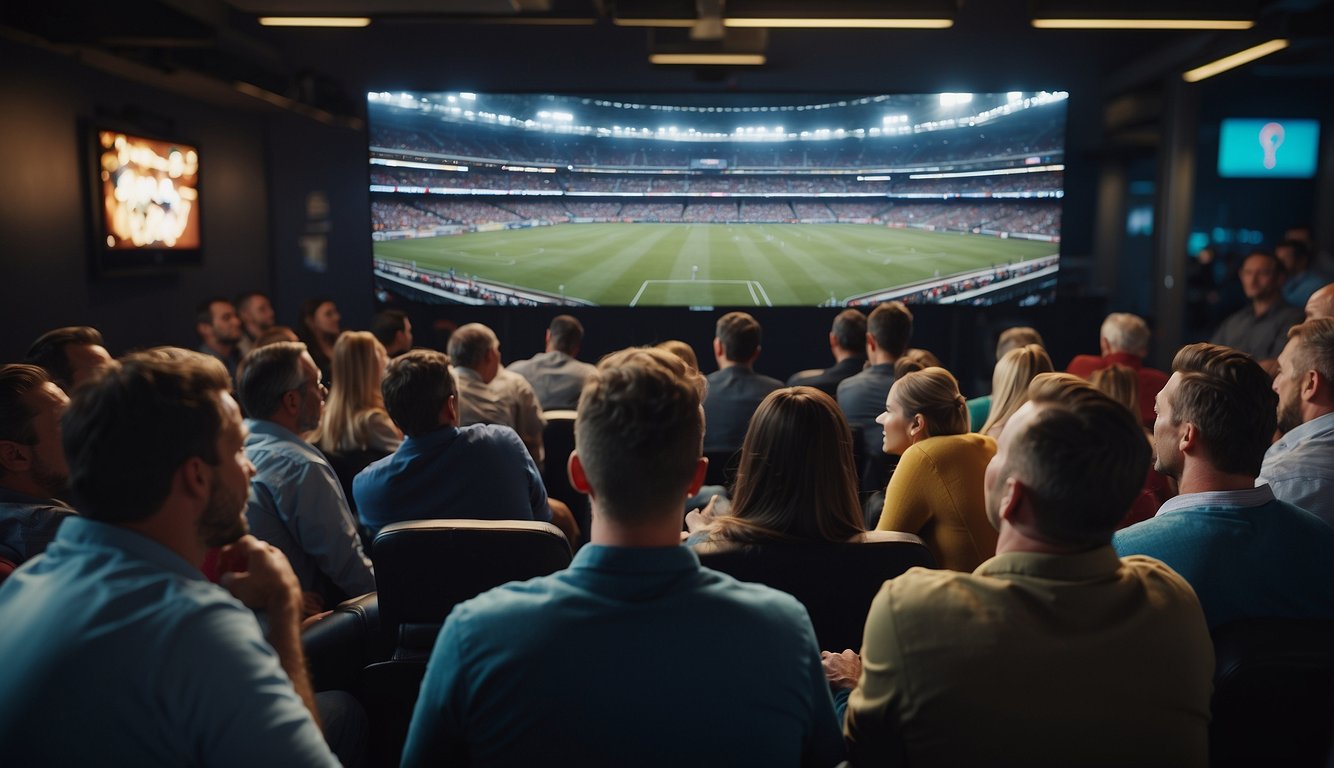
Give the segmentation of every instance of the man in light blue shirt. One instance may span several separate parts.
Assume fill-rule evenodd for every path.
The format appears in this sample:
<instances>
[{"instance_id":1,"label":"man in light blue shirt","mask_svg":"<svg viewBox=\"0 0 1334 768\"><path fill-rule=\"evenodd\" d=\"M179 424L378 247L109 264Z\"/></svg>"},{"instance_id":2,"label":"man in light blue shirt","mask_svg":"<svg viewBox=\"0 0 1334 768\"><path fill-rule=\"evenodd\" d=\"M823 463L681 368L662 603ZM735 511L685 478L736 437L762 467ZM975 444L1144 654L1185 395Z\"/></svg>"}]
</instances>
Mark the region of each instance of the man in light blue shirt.
<instances>
[{"instance_id":1,"label":"man in light blue shirt","mask_svg":"<svg viewBox=\"0 0 1334 768\"><path fill-rule=\"evenodd\" d=\"M337 766L320 733L299 638L301 595L297 581L281 552L247 535L242 511L252 468L243 453L243 425L224 369L215 361L184 351L176 361L147 354L127 357L122 366L80 389L63 417L63 442L81 515L66 520L48 550L19 569L0 588L0 742L6 765L246 766L250 765ZM208 583L199 570L208 548L221 546L225 589ZM251 609L265 611L268 628L262 633Z\"/></svg>"},{"instance_id":2,"label":"man in light blue shirt","mask_svg":"<svg viewBox=\"0 0 1334 768\"><path fill-rule=\"evenodd\" d=\"M1257 483L1268 483L1276 497L1314 513L1334 526L1334 318L1310 319L1289 331L1287 344L1279 357L1279 370L1273 381L1273 389L1278 395L1278 428L1284 435L1267 450Z\"/></svg>"}]
</instances>

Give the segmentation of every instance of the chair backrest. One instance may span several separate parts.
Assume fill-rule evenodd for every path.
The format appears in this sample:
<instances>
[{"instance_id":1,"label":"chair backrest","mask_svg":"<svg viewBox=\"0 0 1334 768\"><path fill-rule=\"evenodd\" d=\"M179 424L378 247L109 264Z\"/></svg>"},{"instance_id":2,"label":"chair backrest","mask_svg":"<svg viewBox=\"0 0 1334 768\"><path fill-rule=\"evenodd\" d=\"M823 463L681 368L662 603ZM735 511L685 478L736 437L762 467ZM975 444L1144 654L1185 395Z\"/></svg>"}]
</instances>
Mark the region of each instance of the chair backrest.
<instances>
[{"instance_id":1,"label":"chair backrest","mask_svg":"<svg viewBox=\"0 0 1334 768\"><path fill-rule=\"evenodd\" d=\"M1334 621L1311 621L1280 619L1246 619L1213 629L1216 662L1210 733L1211 766L1300 765L1326 765L1334 732Z\"/></svg>"},{"instance_id":2,"label":"chair backrest","mask_svg":"<svg viewBox=\"0 0 1334 768\"><path fill-rule=\"evenodd\" d=\"M356 509L355 501L352 492L352 483L355 476L371 463L390 454L388 452L377 450L350 450L352 451L326 452L324 453L339 480L351 510L355 517Z\"/></svg>"},{"instance_id":3,"label":"chair backrest","mask_svg":"<svg viewBox=\"0 0 1334 768\"><path fill-rule=\"evenodd\" d=\"M383 647L378 618L378 596L373 592L341 603L325 616L302 630L301 639L313 689L317 692L333 690L355 690L362 669L369 664L382 660L388 655L388 649Z\"/></svg>"},{"instance_id":4,"label":"chair backrest","mask_svg":"<svg viewBox=\"0 0 1334 768\"><path fill-rule=\"evenodd\" d=\"M574 421L577 413L572 410L552 410L543 412L547 422L543 435L545 459L542 477L548 496L566 503L574 516L585 543L590 532L591 512L588 496L574 489L570 483L567 467L568 458L574 449ZM582 542L572 542L576 549Z\"/></svg>"},{"instance_id":5,"label":"chair backrest","mask_svg":"<svg viewBox=\"0 0 1334 768\"><path fill-rule=\"evenodd\" d=\"M549 574L567 567L572 559L569 544L558 528L545 522L450 519L400 522L384 527L375 540L377 589L381 630L394 645L396 657L430 653L436 634L454 605L502 584Z\"/></svg>"},{"instance_id":6,"label":"chair backrest","mask_svg":"<svg viewBox=\"0 0 1334 768\"><path fill-rule=\"evenodd\" d=\"M704 566L726 573L740 580L761 583L793 595L807 608L822 649L837 652L848 648L859 650L870 604L884 582L915 566L935 568L935 558L918 537L910 534L896 534L889 540L860 543L800 543L786 542L747 546L713 553L700 553L700 560Z\"/></svg>"}]
</instances>

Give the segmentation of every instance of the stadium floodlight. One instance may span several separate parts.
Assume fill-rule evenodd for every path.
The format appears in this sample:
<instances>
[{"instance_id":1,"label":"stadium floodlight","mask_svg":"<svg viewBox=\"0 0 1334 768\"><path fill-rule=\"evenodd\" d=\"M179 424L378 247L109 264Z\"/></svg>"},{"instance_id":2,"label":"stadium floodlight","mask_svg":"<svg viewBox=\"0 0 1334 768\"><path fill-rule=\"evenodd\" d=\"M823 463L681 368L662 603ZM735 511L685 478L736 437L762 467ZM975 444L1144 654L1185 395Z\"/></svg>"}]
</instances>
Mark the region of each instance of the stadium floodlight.
<instances>
[{"instance_id":1,"label":"stadium floodlight","mask_svg":"<svg viewBox=\"0 0 1334 768\"><path fill-rule=\"evenodd\" d=\"M939 102L941 106L952 106L966 104L972 101L973 97L971 93L941 93L939 96Z\"/></svg>"},{"instance_id":2,"label":"stadium floodlight","mask_svg":"<svg viewBox=\"0 0 1334 768\"><path fill-rule=\"evenodd\" d=\"M477 97L475 93L469 92L461 92L457 95L462 99L471 101L475 101Z\"/></svg>"},{"instance_id":3,"label":"stadium floodlight","mask_svg":"<svg viewBox=\"0 0 1334 768\"><path fill-rule=\"evenodd\" d=\"M348 28L363 28L371 25L371 19L367 17L297 17L275 16L264 16L258 18L258 22L261 26L280 27Z\"/></svg>"},{"instance_id":4,"label":"stadium floodlight","mask_svg":"<svg viewBox=\"0 0 1334 768\"><path fill-rule=\"evenodd\" d=\"M1224 57L1183 73L1182 78L1187 82L1197 82L1248 63L1288 47L1290 43L1287 39L1273 39L1266 42Z\"/></svg>"}]
</instances>

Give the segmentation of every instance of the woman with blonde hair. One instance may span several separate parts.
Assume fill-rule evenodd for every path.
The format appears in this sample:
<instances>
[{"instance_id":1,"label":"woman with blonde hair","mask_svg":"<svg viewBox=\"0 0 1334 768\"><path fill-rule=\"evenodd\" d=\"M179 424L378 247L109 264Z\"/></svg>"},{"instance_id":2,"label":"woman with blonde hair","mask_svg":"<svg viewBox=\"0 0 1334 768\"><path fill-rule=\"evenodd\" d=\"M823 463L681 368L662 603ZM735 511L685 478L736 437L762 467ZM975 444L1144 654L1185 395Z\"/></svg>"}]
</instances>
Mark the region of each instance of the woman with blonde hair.
<instances>
[{"instance_id":1,"label":"woman with blonde hair","mask_svg":"<svg viewBox=\"0 0 1334 768\"><path fill-rule=\"evenodd\" d=\"M932 551L940 567L962 571L973 571L980 563L994 555L998 535L987 516L984 495L984 475L988 463L996 451L996 441L990 437L969 432L968 410L953 375L941 367L931 367L908 373L895 381L888 394L885 411L877 420L884 429L883 451L901 457L886 489L885 501L877 529L918 534Z\"/></svg>"},{"instance_id":2,"label":"woman with blonde hair","mask_svg":"<svg viewBox=\"0 0 1334 768\"><path fill-rule=\"evenodd\" d=\"M1010 417L1026 402L1029 383L1039 373L1052 372L1054 368L1050 359L1044 348L1036 344L1028 344L1008 351L997 363L993 371L992 399L990 412L986 421L977 432L998 439Z\"/></svg>"},{"instance_id":3,"label":"woman with blonde hair","mask_svg":"<svg viewBox=\"0 0 1334 768\"><path fill-rule=\"evenodd\" d=\"M402 434L390 418L384 406L381 384L388 357L384 346L369 332L345 332L339 336L333 347L332 365L334 378L319 426L308 439L325 453L361 450L393 452L402 441Z\"/></svg>"}]
</instances>

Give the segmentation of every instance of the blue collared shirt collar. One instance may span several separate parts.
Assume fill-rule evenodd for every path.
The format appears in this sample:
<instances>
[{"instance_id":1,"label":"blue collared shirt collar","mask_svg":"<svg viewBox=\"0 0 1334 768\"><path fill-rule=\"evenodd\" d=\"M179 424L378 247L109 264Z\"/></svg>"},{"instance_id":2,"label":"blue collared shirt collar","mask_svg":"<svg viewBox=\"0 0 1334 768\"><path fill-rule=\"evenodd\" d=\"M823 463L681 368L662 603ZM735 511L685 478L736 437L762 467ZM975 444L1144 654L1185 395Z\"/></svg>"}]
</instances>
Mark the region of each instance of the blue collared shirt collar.
<instances>
[{"instance_id":1,"label":"blue collared shirt collar","mask_svg":"<svg viewBox=\"0 0 1334 768\"><path fill-rule=\"evenodd\" d=\"M1298 426L1284 434L1273 446L1273 450L1278 451L1286 450L1312 437L1334 430L1334 412L1313 419Z\"/></svg>"},{"instance_id":2,"label":"blue collared shirt collar","mask_svg":"<svg viewBox=\"0 0 1334 768\"><path fill-rule=\"evenodd\" d=\"M683 546L655 547L625 547L588 544L581 548L572 561L570 568L641 573L693 571L700 568L699 558L691 548Z\"/></svg>"},{"instance_id":3,"label":"blue collared shirt collar","mask_svg":"<svg viewBox=\"0 0 1334 768\"><path fill-rule=\"evenodd\" d=\"M76 516L66 519L60 528L53 546L66 545L81 549L91 548L116 550L132 558L144 561L185 578L202 581L206 581L199 568L165 546L144 535L131 530L107 523Z\"/></svg>"}]
</instances>

